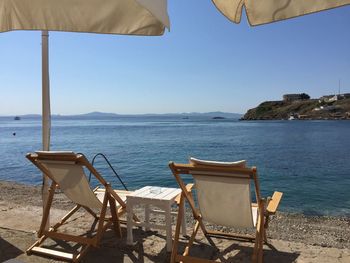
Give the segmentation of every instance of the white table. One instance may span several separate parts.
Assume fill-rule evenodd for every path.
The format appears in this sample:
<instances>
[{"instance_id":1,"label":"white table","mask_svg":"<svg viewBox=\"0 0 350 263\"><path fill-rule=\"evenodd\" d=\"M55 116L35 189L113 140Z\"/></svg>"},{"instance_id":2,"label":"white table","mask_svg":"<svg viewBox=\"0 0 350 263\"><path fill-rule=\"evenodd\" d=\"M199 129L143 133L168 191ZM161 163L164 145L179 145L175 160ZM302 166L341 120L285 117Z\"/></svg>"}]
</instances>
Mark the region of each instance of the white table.
<instances>
[{"instance_id":1,"label":"white table","mask_svg":"<svg viewBox=\"0 0 350 263\"><path fill-rule=\"evenodd\" d=\"M160 229L166 229L167 252L171 251L172 247L172 223L171 214L178 214L175 212L171 212L171 206L175 203L175 199L177 195L181 193L181 189L177 188L170 188L151 186L146 186L138 190L127 196L127 244L132 245L133 243L133 238L132 227L134 226L145 227L146 231L151 228ZM135 222L133 219L133 209L135 205L143 205L145 208L145 222ZM160 225L154 224L149 222L150 217L150 213L160 213L165 215L165 225ZM182 221L182 234L186 236L186 229L185 212L184 217ZM156 207L162 210L155 210L151 208L151 206Z\"/></svg>"}]
</instances>

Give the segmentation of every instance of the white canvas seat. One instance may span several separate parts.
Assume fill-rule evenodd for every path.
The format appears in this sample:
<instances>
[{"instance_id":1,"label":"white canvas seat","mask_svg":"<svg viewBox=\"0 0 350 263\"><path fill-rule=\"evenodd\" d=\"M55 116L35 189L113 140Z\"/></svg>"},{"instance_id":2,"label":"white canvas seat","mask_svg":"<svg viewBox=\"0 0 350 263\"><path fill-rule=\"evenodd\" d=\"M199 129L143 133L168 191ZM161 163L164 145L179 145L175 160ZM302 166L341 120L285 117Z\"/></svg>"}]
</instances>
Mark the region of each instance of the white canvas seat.
<instances>
[{"instance_id":1,"label":"white canvas seat","mask_svg":"<svg viewBox=\"0 0 350 263\"><path fill-rule=\"evenodd\" d=\"M198 204L203 220L220 225L230 227L254 227L254 220L256 221L256 214L254 219L253 218L251 203L249 180L241 178L219 177L204 175L193 174L195 184L197 191L197 196ZM232 213L232 211L241 211L238 213Z\"/></svg>"},{"instance_id":2,"label":"white canvas seat","mask_svg":"<svg viewBox=\"0 0 350 263\"><path fill-rule=\"evenodd\" d=\"M75 203L84 206L91 208L101 209L103 200L99 200L94 193L90 188L89 183L86 177L82 166L78 165L74 162L63 161L49 160L42 160L41 162L44 167L50 172L50 175L59 186L66 196Z\"/></svg>"},{"instance_id":3,"label":"white canvas seat","mask_svg":"<svg viewBox=\"0 0 350 263\"><path fill-rule=\"evenodd\" d=\"M178 255L178 244L179 232L181 224L181 215L184 211L179 211L175 233L175 238L171 258L171 262L215 262L217 261L194 258L189 255L190 249L193 243L199 227L211 243L210 236L221 237L231 237L246 238L250 240L255 240L255 244L253 256L253 262L262 262L263 247L263 243L267 241L265 231L268 225L269 216L275 213L282 196L281 192L275 192L272 198L267 201L261 198L256 167L247 168L244 160L236 162L217 162L202 160L191 158L189 164L178 164L170 162L169 166L182 190L180 202L188 201L190 207L191 207L195 221L195 227L183 254ZM225 233L217 231L210 231L206 229L203 221L216 225L237 228L252 228L256 229L256 235L254 236ZM191 174L194 181L194 187L196 190L196 195L197 205L194 201L192 194L186 190L185 185L181 176L185 174ZM251 190L251 185L254 185L256 203L252 203Z\"/></svg>"},{"instance_id":4,"label":"white canvas seat","mask_svg":"<svg viewBox=\"0 0 350 263\"><path fill-rule=\"evenodd\" d=\"M38 232L39 240L34 243L27 251L29 255L33 253L76 262L80 261L83 256L91 246L98 246L102 235L109 227L113 228L117 236L121 236L120 222L119 217L126 212L126 196L132 192L117 190L113 190L109 183L104 179L82 154L76 154L72 152L53 152L39 151L35 153L29 153L26 157L48 177L52 180L47 203L44 210L40 228ZM80 208L84 209L93 216L93 220L92 225L96 224L96 234L93 236L79 236L58 232L58 228L64 224ZM58 187L76 206L68 213L56 224L47 229L46 225L48 221L49 214L55 192ZM78 253L65 252L44 247L43 244L48 237L57 240L69 241L81 244L81 249ZM102 186L102 187L92 190L85 174L84 168L91 172ZM110 216L105 215L108 208L110 211Z\"/></svg>"}]
</instances>

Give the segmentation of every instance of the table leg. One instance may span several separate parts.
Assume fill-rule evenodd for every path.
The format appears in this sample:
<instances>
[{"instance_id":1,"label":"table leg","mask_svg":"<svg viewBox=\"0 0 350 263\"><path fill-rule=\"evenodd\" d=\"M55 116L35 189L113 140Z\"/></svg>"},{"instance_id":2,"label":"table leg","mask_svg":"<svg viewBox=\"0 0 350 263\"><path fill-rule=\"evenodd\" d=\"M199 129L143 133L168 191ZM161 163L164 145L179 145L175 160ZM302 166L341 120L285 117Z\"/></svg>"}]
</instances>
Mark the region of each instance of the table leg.
<instances>
[{"instance_id":1,"label":"table leg","mask_svg":"<svg viewBox=\"0 0 350 263\"><path fill-rule=\"evenodd\" d=\"M185 202L182 202L183 215L182 222L182 235L185 236L187 235L186 228L187 228L186 221L186 215Z\"/></svg>"},{"instance_id":2,"label":"table leg","mask_svg":"<svg viewBox=\"0 0 350 263\"><path fill-rule=\"evenodd\" d=\"M171 204L169 203L167 203L164 210L165 210L165 218L166 228L167 252L170 252L172 248L172 228L171 211Z\"/></svg>"},{"instance_id":3,"label":"table leg","mask_svg":"<svg viewBox=\"0 0 350 263\"><path fill-rule=\"evenodd\" d=\"M127 202L127 236L127 244L129 245L133 245L133 231L132 233L133 225L133 204L129 199Z\"/></svg>"},{"instance_id":4,"label":"table leg","mask_svg":"<svg viewBox=\"0 0 350 263\"><path fill-rule=\"evenodd\" d=\"M145 230L148 231L150 230L149 223L150 225L150 206L149 204L145 204L145 221L146 225Z\"/></svg>"}]
</instances>

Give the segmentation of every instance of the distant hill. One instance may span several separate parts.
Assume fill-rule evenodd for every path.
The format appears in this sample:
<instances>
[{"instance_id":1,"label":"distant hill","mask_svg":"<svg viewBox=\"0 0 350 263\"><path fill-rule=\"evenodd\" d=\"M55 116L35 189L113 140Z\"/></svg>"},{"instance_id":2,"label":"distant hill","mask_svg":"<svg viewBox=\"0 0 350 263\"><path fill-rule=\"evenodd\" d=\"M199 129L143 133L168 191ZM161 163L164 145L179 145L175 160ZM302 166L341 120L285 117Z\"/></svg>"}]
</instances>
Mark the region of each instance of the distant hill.
<instances>
[{"instance_id":1,"label":"distant hill","mask_svg":"<svg viewBox=\"0 0 350 263\"><path fill-rule=\"evenodd\" d=\"M84 114L76 115L72 115L70 116L79 117L125 117L140 116L144 116L153 117L151 116L174 117L178 116L181 117L193 117L197 116L210 117L218 117L231 118L235 118L237 119L243 116L243 114L234 113L230 113L217 111L216 112L212 112L200 113L196 112L180 113L170 113L158 114L154 113L140 114L119 114L113 113L93 112Z\"/></svg>"},{"instance_id":2,"label":"distant hill","mask_svg":"<svg viewBox=\"0 0 350 263\"><path fill-rule=\"evenodd\" d=\"M296 119L350 119L350 98L329 102L325 102L321 100L317 99L303 100L288 102L284 101L267 101L262 103L255 108L250 109L246 113L241 119L244 120L274 120L289 119L291 116Z\"/></svg>"},{"instance_id":3,"label":"distant hill","mask_svg":"<svg viewBox=\"0 0 350 263\"><path fill-rule=\"evenodd\" d=\"M181 113L182 115L195 116L202 116L215 117L232 118L239 118L243 116L243 114L235 113L230 113L217 111L215 112L199 113L195 112L187 113Z\"/></svg>"},{"instance_id":4,"label":"distant hill","mask_svg":"<svg viewBox=\"0 0 350 263\"><path fill-rule=\"evenodd\" d=\"M94 111L96 112L92 112L84 114L74 115L69 115L72 116L89 117L116 117L121 115L114 113L108 113L100 112Z\"/></svg>"},{"instance_id":5,"label":"distant hill","mask_svg":"<svg viewBox=\"0 0 350 263\"><path fill-rule=\"evenodd\" d=\"M175 116L184 117L211 117L209 118L216 117L231 118L238 119L242 117L243 115L244 114L234 113L230 113L217 111L215 112L210 112L202 113L194 112L176 113L157 114L146 114L144 115L151 116L172 116L177 117Z\"/></svg>"},{"instance_id":6,"label":"distant hill","mask_svg":"<svg viewBox=\"0 0 350 263\"><path fill-rule=\"evenodd\" d=\"M196 112L180 113L173 113L157 114L153 113L145 114L124 114L108 113L100 112L94 111L96 112L85 113L87 114L67 115L62 115L52 114L52 118L65 118L69 117L76 118L101 118L106 117L104 118L123 117L133 117L142 116L153 117L151 116L158 117L156 116L165 117L177 117L177 116L182 118L187 117L211 117L209 118L217 117L238 119L242 117L243 115L244 114L235 113L219 112L221 111L212 112L200 113ZM38 114L28 114L26 115L20 115L21 118L39 118L42 116Z\"/></svg>"},{"instance_id":7,"label":"distant hill","mask_svg":"<svg viewBox=\"0 0 350 263\"><path fill-rule=\"evenodd\" d=\"M39 114L28 114L24 115L20 115L21 118L39 118L42 116Z\"/></svg>"}]
</instances>

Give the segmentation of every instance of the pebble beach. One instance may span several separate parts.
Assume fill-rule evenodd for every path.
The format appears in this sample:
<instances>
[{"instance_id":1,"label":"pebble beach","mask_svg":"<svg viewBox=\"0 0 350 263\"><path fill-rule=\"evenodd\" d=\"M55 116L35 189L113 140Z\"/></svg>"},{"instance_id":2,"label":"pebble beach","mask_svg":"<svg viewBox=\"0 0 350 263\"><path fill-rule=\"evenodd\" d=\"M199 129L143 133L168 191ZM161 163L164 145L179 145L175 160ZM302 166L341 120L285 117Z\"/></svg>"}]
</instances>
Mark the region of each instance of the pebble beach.
<instances>
[{"instance_id":1,"label":"pebble beach","mask_svg":"<svg viewBox=\"0 0 350 263\"><path fill-rule=\"evenodd\" d=\"M264 262L350 262L350 217L308 216L300 214L279 213L272 218L267 232L269 244L264 246ZM39 227L42 211L41 190L39 186L31 186L0 180L0 262L15 258L24 262L57 262L45 258L34 256L26 256L25 251L36 239L36 232ZM116 238L112 231L107 231L102 240L101 247L90 250L82 262L135 262L168 262L170 257L165 248L165 232L160 230L145 231L140 229L134 229L134 236L135 244L131 246L126 245L126 227L122 224L123 238ZM220 251L213 250L201 233L192 248L192 254L210 259L219 259L225 262L250 262L253 243L239 241L215 239L216 244ZM73 205L61 194L56 194L54 205L51 215L52 222L64 215ZM91 224L91 218L87 217L85 213L81 212L71 221L77 221L81 223L69 222L66 227L68 231L77 233ZM192 227L192 216L187 210L188 234ZM162 221L162 217L153 217L154 221ZM141 207L137 212L142 219ZM185 241L187 237L182 237L181 244ZM212 228L219 228L215 226L208 226ZM231 229L222 229L227 232Z\"/></svg>"}]
</instances>

